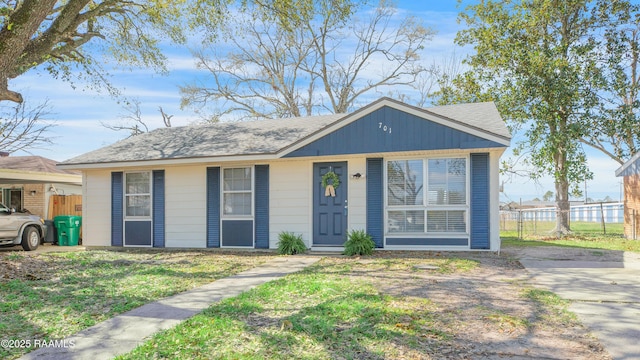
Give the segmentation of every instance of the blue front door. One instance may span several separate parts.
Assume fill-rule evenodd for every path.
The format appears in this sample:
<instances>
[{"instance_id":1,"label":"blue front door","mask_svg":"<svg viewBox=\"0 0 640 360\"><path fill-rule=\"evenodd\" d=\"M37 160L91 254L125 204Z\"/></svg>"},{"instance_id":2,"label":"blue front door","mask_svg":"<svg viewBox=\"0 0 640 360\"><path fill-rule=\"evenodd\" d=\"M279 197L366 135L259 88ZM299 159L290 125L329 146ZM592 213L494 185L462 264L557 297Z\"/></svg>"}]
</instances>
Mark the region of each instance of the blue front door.
<instances>
[{"instance_id":1,"label":"blue front door","mask_svg":"<svg viewBox=\"0 0 640 360\"><path fill-rule=\"evenodd\" d=\"M347 162L331 162L329 163L315 163L313 170L314 191L313 208L313 246L342 246L346 240L347 226L347 193L348 183ZM330 172L335 173L338 177L340 182L333 193L325 188L322 182L323 177ZM327 183L331 185L332 180L328 179Z\"/></svg>"}]
</instances>

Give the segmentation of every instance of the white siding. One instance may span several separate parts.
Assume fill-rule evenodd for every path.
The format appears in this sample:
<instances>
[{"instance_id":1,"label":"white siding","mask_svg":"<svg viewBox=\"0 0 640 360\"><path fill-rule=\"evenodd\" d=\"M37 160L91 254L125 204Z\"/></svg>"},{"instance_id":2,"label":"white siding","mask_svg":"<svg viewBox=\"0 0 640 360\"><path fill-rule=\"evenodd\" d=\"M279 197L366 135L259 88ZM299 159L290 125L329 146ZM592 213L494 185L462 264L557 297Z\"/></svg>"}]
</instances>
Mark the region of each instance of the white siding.
<instances>
[{"instance_id":1,"label":"white siding","mask_svg":"<svg viewBox=\"0 0 640 360\"><path fill-rule=\"evenodd\" d=\"M312 193L311 189L312 161L288 161L270 163L270 248L277 248L278 234L284 231L301 234L306 244L310 247L312 238L311 213Z\"/></svg>"},{"instance_id":2,"label":"white siding","mask_svg":"<svg viewBox=\"0 0 640 360\"><path fill-rule=\"evenodd\" d=\"M85 246L111 246L111 171L105 170L89 170L84 172L83 177L83 188L82 225L83 237L82 241Z\"/></svg>"},{"instance_id":3,"label":"white siding","mask_svg":"<svg viewBox=\"0 0 640 360\"><path fill-rule=\"evenodd\" d=\"M490 251L499 251L500 249L501 243L499 231L499 215L500 211L499 206L499 195L500 189L499 176L500 158L504 150L499 151L494 151L490 152L490 177L489 192L490 190L489 199L490 203L489 207L490 217L489 219L490 223L489 231L490 235Z\"/></svg>"},{"instance_id":4,"label":"white siding","mask_svg":"<svg viewBox=\"0 0 640 360\"><path fill-rule=\"evenodd\" d=\"M165 169L165 230L166 234L165 247L200 248L206 247L206 167L200 166L169 167Z\"/></svg>"},{"instance_id":5,"label":"white siding","mask_svg":"<svg viewBox=\"0 0 640 360\"><path fill-rule=\"evenodd\" d=\"M356 158L348 160L348 230L366 230L366 158ZM360 173L362 176L358 179L353 178L352 174Z\"/></svg>"}]
</instances>

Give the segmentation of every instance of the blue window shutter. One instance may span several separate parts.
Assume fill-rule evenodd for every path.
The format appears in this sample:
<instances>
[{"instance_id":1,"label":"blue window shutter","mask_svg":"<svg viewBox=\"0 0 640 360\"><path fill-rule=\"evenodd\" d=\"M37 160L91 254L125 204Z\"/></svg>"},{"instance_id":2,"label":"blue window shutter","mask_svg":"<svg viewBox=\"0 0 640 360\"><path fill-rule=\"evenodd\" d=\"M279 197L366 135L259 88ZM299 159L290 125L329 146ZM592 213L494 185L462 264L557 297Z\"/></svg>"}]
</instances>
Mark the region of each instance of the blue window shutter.
<instances>
[{"instance_id":1,"label":"blue window shutter","mask_svg":"<svg viewBox=\"0 0 640 360\"><path fill-rule=\"evenodd\" d=\"M476 154L471 154L471 186L470 223L471 249L489 249L490 227L489 204L490 199L489 176L490 172L489 163L489 154L485 153L480 153Z\"/></svg>"},{"instance_id":2,"label":"blue window shutter","mask_svg":"<svg viewBox=\"0 0 640 360\"><path fill-rule=\"evenodd\" d=\"M367 232L372 238L378 249L383 247L383 197L383 158L372 158L367 160L366 189L366 222Z\"/></svg>"},{"instance_id":3,"label":"blue window shutter","mask_svg":"<svg viewBox=\"0 0 640 360\"><path fill-rule=\"evenodd\" d=\"M269 248L269 165L255 165L255 190L254 194L255 200L255 248Z\"/></svg>"},{"instance_id":4,"label":"blue window shutter","mask_svg":"<svg viewBox=\"0 0 640 360\"><path fill-rule=\"evenodd\" d=\"M207 191L207 248L216 248L220 247L220 167L209 167L207 170L207 181L206 185Z\"/></svg>"},{"instance_id":5,"label":"blue window shutter","mask_svg":"<svg viewBox=\"0 0 640 360\"><path fill-rule=\"evenodd\" d=\"M157 170L153 172L153 238L153 247L157 247L161 248L165 247L165 170Z\"/></svg>"},{"instance_id":6,"label":"blue window shutter","mask_svg":"<svg viewBox=\"0 0 640 360\"><path fill-rule=\"evenodd\" d=\"M123 246L123 176L123 172L112 172L111 187L111 246Z\"/></svg>"}]
</instances>

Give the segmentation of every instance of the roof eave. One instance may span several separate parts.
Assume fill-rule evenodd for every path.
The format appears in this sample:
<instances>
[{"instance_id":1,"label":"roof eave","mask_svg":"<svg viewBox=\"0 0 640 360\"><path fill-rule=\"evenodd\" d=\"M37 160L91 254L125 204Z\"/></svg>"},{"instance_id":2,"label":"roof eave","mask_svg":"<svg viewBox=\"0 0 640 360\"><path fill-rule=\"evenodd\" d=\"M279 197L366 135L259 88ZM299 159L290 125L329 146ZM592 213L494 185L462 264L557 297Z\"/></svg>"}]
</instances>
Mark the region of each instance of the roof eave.
<instances>
[{"instance_id":1,"label":"roof eave","mask_svg":"<svg viewBox=\"0 0 640 360\"><path fill-rule=\"evenodd\" d=\"M62 169L75 170L103 169L114 168L148 167L172 165L182 165L195 164L212 163L252 161L266 161L276 159L276 155L272 153L266 154L254 154L232 155L204 157L192 157L178 158L123 161L104 162L82 163L61 163L56 166Z\"/></svg>"},{"instance_id":2,"label":"roof eave","mask_svg":"<svg viewBox=\"0 0 640 360\"><path fill-rule=\"evenodd\" d=\"M2 169L0 172L0 183L61 183L78 185L82 184L82 175L39 172L6 169Z\"/></svg>"}]
</instances>

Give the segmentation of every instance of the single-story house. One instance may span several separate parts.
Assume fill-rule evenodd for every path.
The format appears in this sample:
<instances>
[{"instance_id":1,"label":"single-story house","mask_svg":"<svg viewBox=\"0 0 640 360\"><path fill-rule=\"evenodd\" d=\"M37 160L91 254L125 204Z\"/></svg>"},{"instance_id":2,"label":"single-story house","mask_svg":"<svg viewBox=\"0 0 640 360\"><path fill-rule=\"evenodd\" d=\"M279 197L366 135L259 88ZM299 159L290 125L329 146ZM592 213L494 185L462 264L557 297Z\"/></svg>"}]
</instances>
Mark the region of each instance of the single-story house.
<instances>
[{"instance_id":1,"label":"single-story house","mask_svg":"<svg viewBox=\"0 0 640 360\"><path fill-rule=\"evenodd\" d=\"M159 129L127 139L63 162L58 167L83 171L83 211L84 246L135 246L189 248L276 248L279 234L286 231L300 234L311 249L338 250L343 246L348 230L365 230L381 249L499 250L499 158L510 143L510 134L493 103L482 103L420 108L387 98L382 98L352 113L282 119L223 123Z\"/></svg>"},{"instance_id":2,"label":"single-story house","mask_svg":"<svg viewBox=\"0 0 640 360\"><path fill-rule=\"evenodd\" d=\"M54 195L82 195L82 177L81 172L56 168L57 161L39 156L10 156L6 153L0 153L0 202L18 211L27 210L31 213L47 219L54 217L48 212L51 207L50 201Z\"/></svg>"},{"instance_id":3,"label":"single-story house","mask_svg":"<svg viewBox=\"0 0 640 360\"><path fill-rule=\"evenodd\" d=\"M624 233L626 238L636 240L640 235L640 153L637 153L619 168L615 172L616 177L623 177L624 197Z\"/></svg>"}]
</instances>

